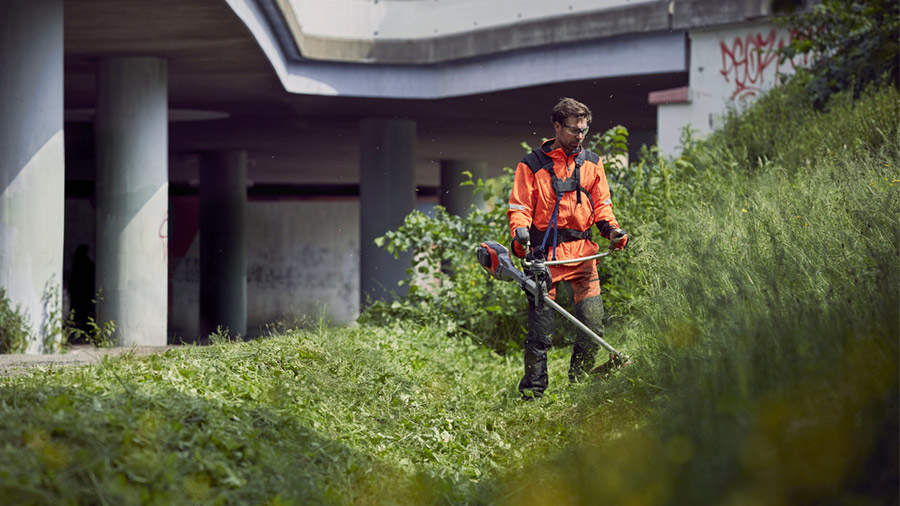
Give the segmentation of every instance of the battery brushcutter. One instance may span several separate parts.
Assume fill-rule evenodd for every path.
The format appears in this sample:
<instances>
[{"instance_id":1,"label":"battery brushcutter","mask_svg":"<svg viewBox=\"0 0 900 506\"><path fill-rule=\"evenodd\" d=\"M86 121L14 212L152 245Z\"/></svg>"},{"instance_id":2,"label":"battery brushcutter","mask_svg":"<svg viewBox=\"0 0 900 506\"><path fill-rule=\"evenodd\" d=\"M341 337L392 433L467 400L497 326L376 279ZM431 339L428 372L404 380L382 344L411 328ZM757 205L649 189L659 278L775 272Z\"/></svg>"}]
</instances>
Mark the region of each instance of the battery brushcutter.
<instances>
[{"instance_id":1,"label":"battery brushcutter","mask_svg":"<svg viewBox=\"0 0 900 506\"><path fill-rule=\"evenodd\" d=\"M476 253L480 265L497 280L516 282L525 292L531 296L537 305L545 303L554 309L610 352L610 361L594 369L591 374L605 374L617 367L623 367L631 364L631 358L615 349L601 337L558 304L547 293L552 282L547 265L579 262L608 255L610 251L578 259L551 261L545 261L542 251L538 250L537 255L529 254L523 262L528 274L518 269L514 264L506 247L494 241L488 241L481 243Z\"/></svg>"}]
</instances>

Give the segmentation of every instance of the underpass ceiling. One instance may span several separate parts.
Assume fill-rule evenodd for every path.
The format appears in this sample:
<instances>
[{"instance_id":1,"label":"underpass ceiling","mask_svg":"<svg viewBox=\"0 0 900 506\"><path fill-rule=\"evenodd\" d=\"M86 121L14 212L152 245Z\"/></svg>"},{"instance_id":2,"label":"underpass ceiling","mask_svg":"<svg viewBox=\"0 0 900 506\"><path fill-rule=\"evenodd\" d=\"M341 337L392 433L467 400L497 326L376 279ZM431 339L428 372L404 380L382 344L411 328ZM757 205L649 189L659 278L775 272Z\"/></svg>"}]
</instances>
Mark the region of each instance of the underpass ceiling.
<instances>
[{"instance_id":1,"label":"underpass ceiling","mask_svg":"<svg viewBox=\"0 0 900 506\"><path fill-rule=\"evenodd\" d=\"M417 121L419 137L416 153L423 172L443 157L477 158L499 166L511 164L510 156L520 157L519 143L550 135L549 110L560 96L574 96L593 108L595 130L622 123L634 130L656 130L656 108L647 104L647 92L686 84L687 74L656 75L573 82L438 100L377 99L299 95L286 92L250 32L222 0L65 0L65 102L67 110L94 108L96 90L95 71L98 59L113 56L160 56L168 60L170 108L221 110L231 116L223 121L172 124L170 148L175 154L203 149L243 148L255 153L259 171L273 158L265 153L277 153L282 160L310 156L339 141L342 145L323 157L329 169L322 175L345 179L358 177L357 121L364 117L377 116L413 118ZM67 148L87 159L92 153L90 127L67 125ZM289 161L272 169L273 177L292 166ZM300 179L318 177L313 170Z\"/></svg>"}]
</instances>

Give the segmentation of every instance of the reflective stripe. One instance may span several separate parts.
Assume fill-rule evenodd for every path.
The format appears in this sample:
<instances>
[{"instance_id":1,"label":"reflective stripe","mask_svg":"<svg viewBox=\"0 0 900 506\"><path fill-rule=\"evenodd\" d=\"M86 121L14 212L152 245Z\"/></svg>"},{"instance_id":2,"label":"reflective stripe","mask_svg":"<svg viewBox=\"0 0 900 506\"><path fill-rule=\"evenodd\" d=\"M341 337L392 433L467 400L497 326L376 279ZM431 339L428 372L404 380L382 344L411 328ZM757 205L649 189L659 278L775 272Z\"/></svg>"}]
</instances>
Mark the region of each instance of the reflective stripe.
<instances>
[{"instance_id":1,"label":"reflective stripe","mask_svg":"<svg viewBox=\"0 0 900 506\"><path fill-rule=\"evenodd\" d=\"M602 204L612 205L610 204L612 203L611 199L607 199L602 202Z\"/></svg>"},{"instance_id":2,"label":"reflective stripe","mask_svg":"<svg viewBox=\"0 0 900 506\"><path fill-rule=\"evenodd\" d=\"M509 209L512 210L527 210L529 209L525 206L516 204L509 204Z\"/></svg>"}]
</instances>

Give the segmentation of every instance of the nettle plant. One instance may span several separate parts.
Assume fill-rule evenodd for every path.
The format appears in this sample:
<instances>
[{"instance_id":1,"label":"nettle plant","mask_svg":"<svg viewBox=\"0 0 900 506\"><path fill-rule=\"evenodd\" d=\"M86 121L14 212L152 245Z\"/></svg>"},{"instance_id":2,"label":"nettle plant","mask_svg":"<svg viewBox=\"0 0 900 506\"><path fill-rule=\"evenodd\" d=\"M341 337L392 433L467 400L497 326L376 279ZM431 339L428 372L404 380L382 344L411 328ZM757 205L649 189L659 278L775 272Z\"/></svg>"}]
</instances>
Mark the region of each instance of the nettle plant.
<instances>
[{"instance_id":1,"label":"nettle plant","mask_svg":"<svg viewBox=\"0 0 900 506\"><path fill-rule=\"evenodd\" d=\"M376 239L376 244L396 256L411 251L413 259L401 286L409 286L408 296L389 302L376 302L367 307L359 319L361 323L384 324L400 321L446 325L452 335L467 336L500 352L519 346L527 320L527 299L517 284L494 280L482 270L475 257L475 251L482 241L492 240L509 245L510 241L506 211L513 180L513 170L505 167L501 176L485 179L470 178L462 185L471 185L475 194L486 202L483 208L472 207L466 217L452 215L441 206L436 206L431 216L416 210L407 216L402 226ZM603 156L617 218L639 244L640 232L660 229L658 222L666 217L665 208L672 200L672 174L679 169L678 163L663 159L655 149L644 149L641 162L627 164L628 130L621 125L593 136L585 146ZM638 267L631 262L634 249L630 243L628 251L605 258L600 264L599 270L604 287L607 313L614 320L627 311L640 290ZM608 243L595 230L595 241L603 247ZM522 145L527 153L531 148L523 141Z\"/></svg>"}]
</instances>

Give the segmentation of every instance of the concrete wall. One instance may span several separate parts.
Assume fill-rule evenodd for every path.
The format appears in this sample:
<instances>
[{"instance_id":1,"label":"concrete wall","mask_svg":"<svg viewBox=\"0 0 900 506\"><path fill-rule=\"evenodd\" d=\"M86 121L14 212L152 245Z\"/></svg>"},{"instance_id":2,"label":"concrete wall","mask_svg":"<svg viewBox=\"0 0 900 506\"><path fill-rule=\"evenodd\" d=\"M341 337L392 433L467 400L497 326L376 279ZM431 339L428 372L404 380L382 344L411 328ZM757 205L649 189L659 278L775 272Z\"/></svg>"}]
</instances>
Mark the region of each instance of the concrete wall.
<instances>
[{"instance_id":1,"label":"concrete wall","mask_svg":"<svg viewBox=\"0 0 900 506\"><path fill-rule=\"evenodd\" d=\"M259 335L269 323L324 317L336 323L346 323L355 319L359 311L359 201L354 199L335 199L331 200L251 200L247 205L247 319L248 335ZM181 196L172 198L172 258L170 262L170 339L191 341L198 336L200 253L196 214L199 207L198 196Z\"/></svg>"},{"instance_id":2,"label":"concrete wall","mask_svg":"<svg viewBox=\"0 0 900 506\"><path fill-rule=\"evenodd\" d=\"M690 32L690 54L689 87L686 101L658 105L658 140L661 151L673 155L680 151L679 142L682 128L687 125L704 136L712 131L729 108L741 108L780 82L779 74L791 74L797 66L807 63L802 57L781 64L774 51L790 42L790 34L767 23L757 23L731 26L712 30L695 30Z\"/></svg>"}]
</instances>

